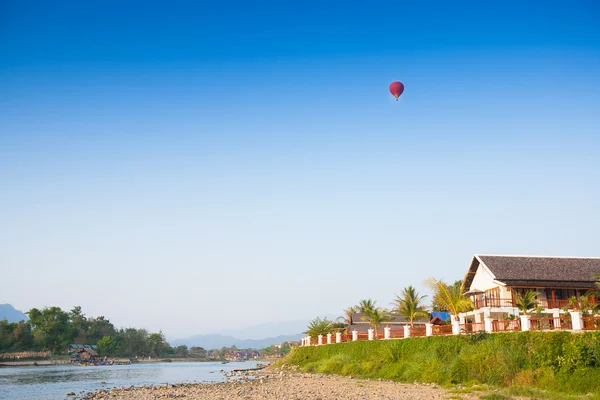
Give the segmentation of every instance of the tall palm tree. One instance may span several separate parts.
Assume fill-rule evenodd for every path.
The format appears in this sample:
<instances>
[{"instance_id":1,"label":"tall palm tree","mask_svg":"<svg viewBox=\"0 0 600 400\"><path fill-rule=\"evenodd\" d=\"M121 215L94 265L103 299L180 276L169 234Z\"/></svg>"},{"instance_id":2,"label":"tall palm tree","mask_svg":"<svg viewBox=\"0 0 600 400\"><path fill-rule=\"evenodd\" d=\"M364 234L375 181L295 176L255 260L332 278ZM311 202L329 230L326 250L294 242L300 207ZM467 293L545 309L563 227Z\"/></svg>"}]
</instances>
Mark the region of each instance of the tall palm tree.
<instances>
[{"instance_id":1,"label":"tall palm tree","mask_svg":"<svg viewBox=\"0 0 600 400\"><path fill-rule=\"evenodd\" d=\"M432 277L426 280L425 283L428 287L432 289L440 302L453 317L456 321L460 312L469 311L473 309L473 303L470 298L463 295L464 291L464 282L460 285L454 285L450 286L439 280Z\"/></svg>"},{"instance_id":2,"label":"tall palm tree","mask_svg":"<svg viewBox=\"0 0 600 400\"><path fill-rule=\"evenodd\" d=\"M410 322L410 326L414 328L414 320L420 318L429 317L425 306L420 303L427 295L420 296L413 286L409 286L404 288L400 296L398 294L393 302L394 307L393 310L406 318Z\"/></svg>"},{"instance_id":3,"label":"tall palm tree","mask_svg":"<svg viewBox=\"0 0 600 400\"><path fill-rule=\"evenodd\" d=\"M535 309L538 303L537 300L539 293L531 290L529 290L521 296L519 293L515 293L515 304L518 309L523 312L524 315L527 315L529 311Z\"/></svg>"}]
</instances>

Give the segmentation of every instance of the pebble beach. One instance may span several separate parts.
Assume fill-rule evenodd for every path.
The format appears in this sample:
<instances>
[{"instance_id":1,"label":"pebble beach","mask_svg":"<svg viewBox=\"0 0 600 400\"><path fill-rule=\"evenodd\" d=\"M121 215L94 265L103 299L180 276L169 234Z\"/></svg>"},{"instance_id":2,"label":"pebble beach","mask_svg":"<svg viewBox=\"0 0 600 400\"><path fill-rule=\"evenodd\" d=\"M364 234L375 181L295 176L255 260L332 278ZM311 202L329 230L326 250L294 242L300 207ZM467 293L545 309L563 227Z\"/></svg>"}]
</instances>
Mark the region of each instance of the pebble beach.
<instances>
[{"instance_id":1,"label":"pebble beach","mask_svg":"<svg viewBox=\"0 0 600 400\"><path fill-rule=\"evenodd\" d=\"M159 399L248 400L285 399L294 400L314 400L345 399L368 400L441 399L458 398L448 390L435 385L423 384L409 384L384 381L367 380L336 376L308 374L274 370L257 372L249 379L238 380L215 384L178 384L163 386L156 386L108 389L72 398L83 399L127 399L136 400ZM472 394L461 394L460 399L478 399L479 396Z\"/></svg>"}]
</instances>

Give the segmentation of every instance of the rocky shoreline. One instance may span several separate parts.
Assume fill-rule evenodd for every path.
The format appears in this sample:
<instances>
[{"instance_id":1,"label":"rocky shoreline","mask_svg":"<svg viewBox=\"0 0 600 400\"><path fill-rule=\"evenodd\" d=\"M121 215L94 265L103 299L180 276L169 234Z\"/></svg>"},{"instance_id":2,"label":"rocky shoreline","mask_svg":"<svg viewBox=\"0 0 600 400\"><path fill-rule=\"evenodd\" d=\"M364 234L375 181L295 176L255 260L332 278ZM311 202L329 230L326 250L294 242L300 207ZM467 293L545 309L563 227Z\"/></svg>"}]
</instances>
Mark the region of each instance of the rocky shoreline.
<instances>
[{"instance_id":1,"label":"rocky shoreline","mask_svg":"<svg viewBox=\"0 0 600 400\"><path fill-rule=\"evenodd\" d=\"M212 384L176 384L164 386L149 386L101 390L72 399L126 399L135 400L158 399L251 400L281 399L286 400L313 400L346 399L369 400L440 399L457 398L455 394L434 384L409 384L386 381L376 381L337 376L308 374L270 369L236 376L230 376L228 382ZM479 399L476 394L460 394L460 399Z\"/></svg>"}]
</instances>

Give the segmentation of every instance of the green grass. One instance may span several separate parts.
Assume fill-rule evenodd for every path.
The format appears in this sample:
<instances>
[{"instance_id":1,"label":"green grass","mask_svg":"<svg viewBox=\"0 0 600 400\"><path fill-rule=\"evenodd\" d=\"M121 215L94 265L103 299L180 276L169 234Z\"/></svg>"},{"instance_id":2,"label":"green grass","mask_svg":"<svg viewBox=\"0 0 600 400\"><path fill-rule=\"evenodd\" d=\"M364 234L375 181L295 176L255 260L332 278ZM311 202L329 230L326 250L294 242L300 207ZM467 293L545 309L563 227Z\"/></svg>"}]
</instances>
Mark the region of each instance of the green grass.
<instances>
[{"instance_id":1,"label":"green grass","mask_svg":"<svg viewBox=\"0 0 600 400\"><path fill-rule=\"evenodd\" d=\"M414 381L452 385L474 386L483 384L489 386L539 390L525 395L541 398L554 398L555 394L592 395L585 398L600 399L600 332L588 332L575 334L557 331L553 332L520 332L417 338L397 340L362 341L320 346L302 347L292 352L283 362L300 366L301 371L408 382ZM502 390L506 394L494 393L485 396L520 395ZM486 397L490 399L511 397Z\"/></svg>"}]
</instances>

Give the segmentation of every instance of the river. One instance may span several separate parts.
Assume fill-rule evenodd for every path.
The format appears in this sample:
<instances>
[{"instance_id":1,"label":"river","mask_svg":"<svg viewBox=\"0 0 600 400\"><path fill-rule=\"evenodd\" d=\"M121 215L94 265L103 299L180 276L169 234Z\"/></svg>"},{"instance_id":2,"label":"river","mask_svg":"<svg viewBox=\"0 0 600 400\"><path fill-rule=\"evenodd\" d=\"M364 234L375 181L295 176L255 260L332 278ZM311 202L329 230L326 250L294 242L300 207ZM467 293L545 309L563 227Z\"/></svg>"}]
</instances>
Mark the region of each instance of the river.
<instances>
[{"instance_id":1,"label":"river","mask_svg":"<svg viewBox=\"0 0 600 400\"><path fill-rule=\"evenodd\" d=\"M93 366L87 367L66 365L54 366L24 367L10 367L0 368L0 399L21 399L25 400L56 399L66 399L69 392L73 392L79 395L102 388L125 387L145 385L163 385L167 383L199 382L212 383L225 381L225 377L220 371L229 371L233 369L245 369L255 367L257 363L249 361L224 364L217 362L190 362L156 363L107 366Z\"/></svg>"}]
</instances>

